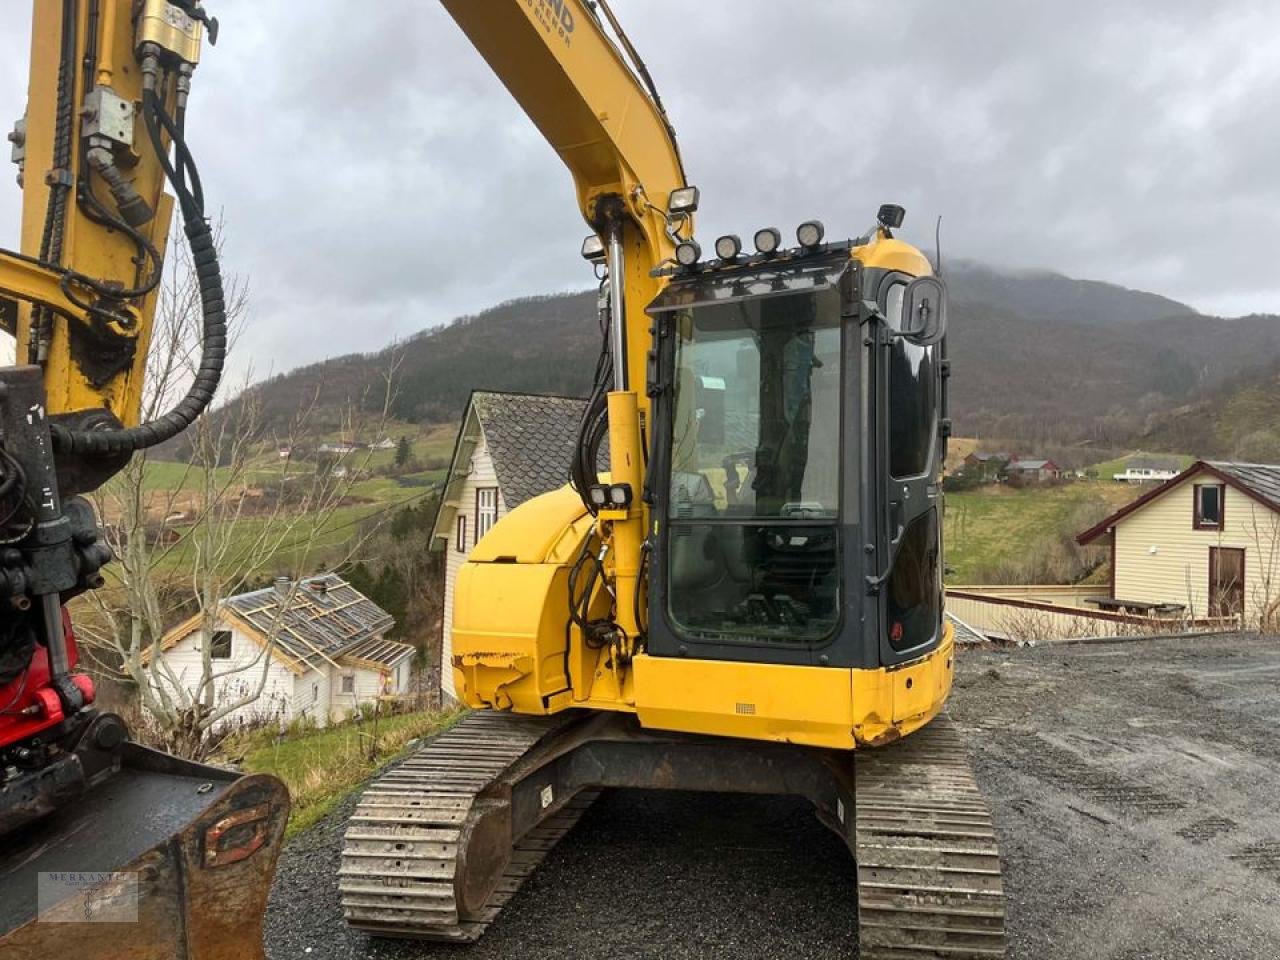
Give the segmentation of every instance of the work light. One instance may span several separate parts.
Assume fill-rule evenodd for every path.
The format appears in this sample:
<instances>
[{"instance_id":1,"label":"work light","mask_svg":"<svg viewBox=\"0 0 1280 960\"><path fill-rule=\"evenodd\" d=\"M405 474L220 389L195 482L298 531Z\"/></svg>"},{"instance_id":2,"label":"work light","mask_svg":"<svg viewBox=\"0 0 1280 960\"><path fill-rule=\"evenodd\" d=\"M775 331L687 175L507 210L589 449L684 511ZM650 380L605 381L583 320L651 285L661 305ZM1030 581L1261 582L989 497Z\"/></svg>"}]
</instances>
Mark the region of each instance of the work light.
<instances>
[{"instance_id":1,"label":"work light","mask_svg":"<svg viewBox=\"0 0 1280 960\"><path fill-rule=\"evenodd\" d=\"M581 250L581 254L584 259L593 262L602 262L606 256L603 242L599 236L595 234L591 234L584 239Z\"/></svg>"},{"instance_id":2,"label":"work light","mask_svg":"<svg viewBox=\"0 0 1280 960\"><path fill-rule=\"evenodd\" d=\"M885 227L896 229L903 223L905 216L905 210L902 206L895 204L883 204L879 209L877 215L877 221Z\"/></svg>"},{"instance_id":3,"label":"work light","mask_svg":"<svg viewBox=\"0 0 1280 960\"><path fill-rule=\"evenodd\" d=\"M802 223L797 229L797 241L801 247L808 249L814 248L821 244L825 234L824 224L817 220L810 220Z\"/></svg>"},{"instance_id":4,"label":"work light","mask_svg":"<svg viewBox=\"0 0 1280 960\"><path fill-rule=\"evenodd\" d=\"M694 186L688 186L671 191L669 196L668 207L668 214L690 214L696 211L698 207L700 195L699 189Z\"/></svg>"},{"instance_id":5,"label":"work light","mask_svg":"<svg viewBox=\"0 0 1280 960\"><path fill-rule=\"evenodd\" d=\"M698 263L701 256L701 252L699 244L693 240L685 240L677 245L675 251L675 258L680 265L686 267L691 267Z\"/></svg>"},{"instance_id":6,"label":"work light","mask_svg":"<svg viewBox=\"0 0 1280 960\"><path fill-rule=\"evenodd\" d=\"M736 235L726 235L720 237L716 240L715 247L716 253L719 258L723 260L731 260L737 257L741 251L741 239Z\"/></svg>"},{"instance_id":7,"label":"work light","mask_svg":"<svg viewBox=\"0 0 1280 960\"><path fill-rule=\"evenodd\" d=\"M754 236L755 249L762 255L771 255L777 252L781 243L781 234L777 228L769 227L757 231Z\"/></svg>"}]
</instances>

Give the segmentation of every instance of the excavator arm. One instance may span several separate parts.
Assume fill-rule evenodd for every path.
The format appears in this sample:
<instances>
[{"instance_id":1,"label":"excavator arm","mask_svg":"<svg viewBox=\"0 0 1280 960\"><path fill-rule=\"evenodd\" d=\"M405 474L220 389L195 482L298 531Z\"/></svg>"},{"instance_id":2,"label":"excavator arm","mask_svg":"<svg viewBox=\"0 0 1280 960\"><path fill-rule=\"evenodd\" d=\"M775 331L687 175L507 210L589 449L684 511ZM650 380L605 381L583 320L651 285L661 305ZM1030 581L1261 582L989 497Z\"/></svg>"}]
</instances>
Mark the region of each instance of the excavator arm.
<instances>
[{"instance_id":1,"label":"excavator arm","mask_svg":"<svg viewBox=\"0 0 1280 960\"><path fill-rule=\"evenodd\" d=\"M517 102L561 158L573 177L583 218L602 234L612 218L628 217L649 247L639 260L650 269L672 254L668 215L671 192L687 185L675 136L646 70L614 19L607 3L585 3L580 0L497 0L477 4L466 0L441 1Z\"/></svg>"},{"instance_id":2,"label":"excavator arm","mask_svg":"<svg viewBox=\"0 0 1280 960\"><path fill-rule=\"evenodd\" d=\"M93 680L76 670L78 651L64 603L103 582L100 570L111 557L89 503L80 496L102 485L137 451L174 437L211 401L224 360L225 326L218 261L199 179L183 130L186 104L203 39L217 31L197 0L35 0L28 109L10 136L24 196L20 250L0 250L0 328L16 337L18 366L0 368L0 690L0 917L0 956L72 956L82 959L154 956L207 960L260 957L263 912L290 805L283 783L270 776L248 776L180 760L131 742L122 719L97 708ZM156 421L140 423L148 354L175 200L199 282L203 322L201 362L186 397ZM82 878L57 890L56 877ZM104 903L119 913L100 917Z\"/></svg>"},{"instance_id":3,"label":"excavator arm","mask_svg":"<svg viewBox=\"0 0 1280 960\"><path fill-rule=\"evenodd\" d=\"M658 269L671 260L678 241L691 238L698 191L688 185L675 136L647 70L605 1L586 3L581 0L442 0L443 4L521 107L550 143L573 176L581 212L597 236L586 243L583 253L607 265L610 382L595 383L581 430L573 482L589 511L602 521L595 530L612 561L613 613L622 658L634 654L642 629L637 616L648 509L641 497L647 462L644 437L653 435L649 398L644 381L654 343L645 309L666 284ZM591 425L607 423L611 485L628 490L626 502L601 510L589 500L591 486L602 488L594 471L596 444Z\"/></svg>"},{"instance_id":4,"label":"excavator arm","mask_svg":"<svg viewBox=\"0 0 1280 960\"><path fill-rule=\"evenodd\" d=\"M198 3L157 0L60 0L34 4L28 109L9 136L23 194L21 251L0 251L0 296L9 301L7 331L16 337L18 363L39 366L59 446L72 449L74 431L109 431L139 423L145 370L174 201L164 190L170 179L182 200L183 223L199 233L193 243L202 249L213 246L202 224L203 197L181 134L187 99L209 21ZM137 436L113 452L117 463L125 449L147 445ZM104 443L82 450L92 456L105 456ZM175 135L180 143L173 161L168 156Z\"/></svg>"}]
</instances>

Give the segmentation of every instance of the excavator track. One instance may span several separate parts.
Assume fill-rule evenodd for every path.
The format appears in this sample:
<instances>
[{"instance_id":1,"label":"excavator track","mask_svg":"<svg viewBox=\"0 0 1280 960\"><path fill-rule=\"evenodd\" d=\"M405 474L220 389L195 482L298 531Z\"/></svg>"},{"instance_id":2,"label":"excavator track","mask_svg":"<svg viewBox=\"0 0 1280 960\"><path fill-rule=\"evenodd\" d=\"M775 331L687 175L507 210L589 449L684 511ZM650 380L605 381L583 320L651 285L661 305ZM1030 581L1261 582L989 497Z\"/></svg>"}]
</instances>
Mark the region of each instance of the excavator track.
<instances>
[{"instance_id":1,"label":"excavator track","mask_svg":"<svg viewBox=\"0 0 1280 960\"><path fill-rule=\"evenodd\" d=\"M894 745L858 752L855 761L855 822L854 853L857 864L861 960L989 960L1005 956L1005 910L999 854L991 817L974 779L962 738L947 715L941 714L926 727Z\"/></svg>"},{"instance_id":2,"label":"excavator track","mask_svg":"<svg viewBox=\"0 0 1280 960\"><path fill-rule=\"evenodd\" d=\"M372 783L363 794L347 828L338 883L347 924L374 935L467 943L476 941L554 845L574 826L599 793L583 789L512 845L509 863L479 909L468 910L459 902L458 885L477 808L483 805L482 793L562 724L554 720L483 711L470 715Z\"/></svg>"},{"instance_id":3,"label":"excavator track","mask_svg":"<svg viewBox=\"0 0 1280 960\"><path fill-rule=\"evenodd\" d=\"M963 739L945 714L898 743L849 753L641 729L633 716L609 715L544 718L480 711L434 739L369 786L353 814L346 835L339 885L347 923L372 935L463 942L476 941L559 839L573 827L603 787L711 790L735 793L801 793L813 801L823 821L845 839L857 861L860 958L867 960L988 960L1005 956L1004 905L998 850L990 816L970 769Z\"/></svg>"}]
</instances>

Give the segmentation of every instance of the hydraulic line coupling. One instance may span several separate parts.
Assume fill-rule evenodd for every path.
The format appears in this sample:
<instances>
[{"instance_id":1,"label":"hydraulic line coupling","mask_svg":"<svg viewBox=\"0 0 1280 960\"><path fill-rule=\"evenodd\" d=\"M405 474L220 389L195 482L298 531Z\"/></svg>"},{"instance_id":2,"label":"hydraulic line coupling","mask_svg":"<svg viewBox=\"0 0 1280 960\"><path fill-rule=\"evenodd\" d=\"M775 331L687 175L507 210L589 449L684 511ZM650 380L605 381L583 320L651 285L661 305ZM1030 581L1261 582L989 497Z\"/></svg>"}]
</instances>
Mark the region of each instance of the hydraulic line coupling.
<instances>
[{"instance_id":1,"label":"hydraulic line coupling","mask_svg":"<svg viewBox=\"0 0 1280 960\"><path fill-rule=\"evenodd\" d=\"M216 42L217 21L208 17L198 0L143 0L142 8L138 16L136 44L140 52L145 44L152 44L179 61L194 66L199 62L201 44L206 23L209 27L210 43Z\"/></svg>"}]
</instances>

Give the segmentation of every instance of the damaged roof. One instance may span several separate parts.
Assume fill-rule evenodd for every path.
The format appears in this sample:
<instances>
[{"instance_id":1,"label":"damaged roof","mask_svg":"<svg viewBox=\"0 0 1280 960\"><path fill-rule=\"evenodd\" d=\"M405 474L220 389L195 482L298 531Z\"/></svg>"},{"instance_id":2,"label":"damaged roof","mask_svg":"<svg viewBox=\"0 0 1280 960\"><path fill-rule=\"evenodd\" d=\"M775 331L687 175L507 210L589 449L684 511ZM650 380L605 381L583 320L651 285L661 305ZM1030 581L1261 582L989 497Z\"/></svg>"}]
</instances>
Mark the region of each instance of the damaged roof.
<instances>
[{"instance_id":1,"label":"damaged roof","mask_svg":"<svg viewBox=\"0 0 1280 960\"><path fill-rule=\"evenodd\" d=\"M290 657L313 664L317 658L330 661L357 644L378 636L391 628L395 621L391 615L335 574L328 573L304 579L295 585L284 580L271 587L227 598L223 607L263 637L275 637L276 644Z\"/></svg>"},{"instance_id":2,"label":"damaged roof","mask_svg":"<svg viewBox=\"0 0 1280 960\"><path fill-rule=\"evenodd\" d=\"M417 650L411 645L379 637L373 637L341 653L340 662L357 666L374 665L387 668L393 667L414 655Z\"/></svg>"}]
</instances>

